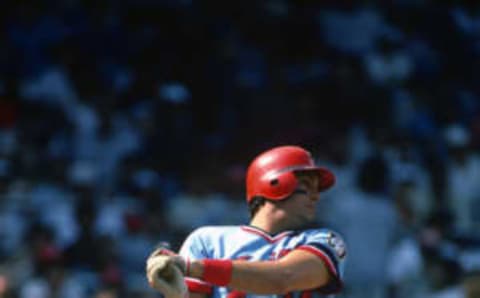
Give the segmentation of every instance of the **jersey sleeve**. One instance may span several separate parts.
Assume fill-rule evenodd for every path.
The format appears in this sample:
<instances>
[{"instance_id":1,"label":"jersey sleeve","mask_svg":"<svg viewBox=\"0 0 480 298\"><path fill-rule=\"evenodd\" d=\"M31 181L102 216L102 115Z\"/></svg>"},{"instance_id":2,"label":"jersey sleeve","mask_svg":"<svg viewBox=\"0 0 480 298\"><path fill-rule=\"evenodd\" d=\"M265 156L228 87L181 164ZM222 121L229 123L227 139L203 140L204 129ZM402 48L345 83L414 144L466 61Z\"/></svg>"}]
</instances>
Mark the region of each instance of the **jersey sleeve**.
<instances>
[{"instance_id":1,"label":"jersey sleeve","mask_svg":"<svg viewBox=\"0 0 480 298\"><path fill-rule=\"evenodd\" d=\"M343 274L345 261L347 252L345 243L340 235L331 231L316 231L312 230L306 233L306 240L295 249L305 250L315 255L321 259L325 265L330 275L330 282L318 289L321 294L329 294L338 293L343 287Z\"/></svg>"},{"instance_id":2,"label":"jersey sleeve","mask_svg":"<svg viewBox=\"0 0 480 298\"><path fill-rule=\"evenodd\" d=\"M201 259L210 258L209 253L207 249L206 242L204 238L202 229L197 229L188 236L182 245L179 254L183 257L190 260L196 260ZM197 293L201 293L210 295L214 286L199 279L189 277L185 277L185 281L187 285L190 292Z\"/></svg>"}]
</instances>

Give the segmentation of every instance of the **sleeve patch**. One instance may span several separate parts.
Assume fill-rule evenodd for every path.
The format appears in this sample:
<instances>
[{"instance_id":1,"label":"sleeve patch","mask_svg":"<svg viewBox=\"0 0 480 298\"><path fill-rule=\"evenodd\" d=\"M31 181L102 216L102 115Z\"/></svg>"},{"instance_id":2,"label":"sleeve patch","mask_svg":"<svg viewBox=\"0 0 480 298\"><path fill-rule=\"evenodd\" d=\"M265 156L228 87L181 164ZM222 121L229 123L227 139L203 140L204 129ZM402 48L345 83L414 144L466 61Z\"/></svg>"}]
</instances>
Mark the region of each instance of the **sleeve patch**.
<instances>
[{"instance_id":1,"label":"sleeve patch","mask_svg":"<svg viewBox=\"0 0 480 298\"><path fill-rule=\"evenodd\" d=\"M327 241L326 242L329 247L333 250L338 258L341 259L345 258L346 254L346 246L343 240L343 239L334 233L329 233L327 237Z\"/></svg>"}]
</instances>

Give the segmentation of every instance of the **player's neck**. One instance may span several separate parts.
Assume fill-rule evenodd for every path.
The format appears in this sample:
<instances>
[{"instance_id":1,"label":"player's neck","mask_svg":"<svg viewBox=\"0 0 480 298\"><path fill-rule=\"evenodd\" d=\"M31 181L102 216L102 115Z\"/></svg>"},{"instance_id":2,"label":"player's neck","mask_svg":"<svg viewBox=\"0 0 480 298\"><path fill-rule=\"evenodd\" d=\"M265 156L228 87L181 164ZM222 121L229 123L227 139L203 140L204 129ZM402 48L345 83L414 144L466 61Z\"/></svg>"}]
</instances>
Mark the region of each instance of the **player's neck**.
<instances>
[{"instance_id":1,"label":"player's neck","mask_svg":"<svg viewBox=\"0 0 480 298\"><path fill-rule=\"evenodd\" d=\"M274 234L276 233L275 229L276 230L270 223L265 221L258 217L256 217L251 220L250 225L257 228L262 230L270 234Z\"/></svg>"},{"instance_id":2,"label":"player's neck","mask_svg":"<svg viewBox=\"0 0 480 298\"><path fill-rule=\"evenodd\" d=\"M272 212L264 209L260 209L256 215L251 219L250 225L258 228L272 235L289 229L285 224L286 221L282 218L280 214Z\"/></svg>"}]
</instances>

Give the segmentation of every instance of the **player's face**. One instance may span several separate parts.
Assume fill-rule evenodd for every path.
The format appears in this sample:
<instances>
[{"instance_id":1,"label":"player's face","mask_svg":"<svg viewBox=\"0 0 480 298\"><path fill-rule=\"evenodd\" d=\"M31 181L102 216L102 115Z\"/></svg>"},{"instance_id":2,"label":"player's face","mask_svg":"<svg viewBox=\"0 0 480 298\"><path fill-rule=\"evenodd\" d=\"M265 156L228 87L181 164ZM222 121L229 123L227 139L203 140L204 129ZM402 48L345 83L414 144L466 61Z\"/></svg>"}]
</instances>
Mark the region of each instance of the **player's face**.
<instances>
[{"instance_id":1,"label":"player's face","mask_svg":"<svg viewBox=\"0 0 480 298\"><path fill-rule=\"evenodd\" d=\"M319 199L319 178L317 174L305 172L307 173L300 173L296 174L298 183L297 182L297 187L291 197L286 200L282 201L283 207L288 213L293 225L300 226L313 221L316 215L316 204Z\"/></svg>"}]
</instances>

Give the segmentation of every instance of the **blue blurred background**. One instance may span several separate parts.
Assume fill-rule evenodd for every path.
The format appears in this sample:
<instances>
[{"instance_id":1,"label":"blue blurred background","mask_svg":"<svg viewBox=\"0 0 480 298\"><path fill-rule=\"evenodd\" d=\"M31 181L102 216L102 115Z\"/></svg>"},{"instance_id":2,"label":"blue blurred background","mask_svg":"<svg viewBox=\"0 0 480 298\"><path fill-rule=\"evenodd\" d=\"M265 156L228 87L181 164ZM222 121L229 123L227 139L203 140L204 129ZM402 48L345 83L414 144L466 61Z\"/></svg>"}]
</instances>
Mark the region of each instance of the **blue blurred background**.
<instances>
[{"instance_id":1,"label":"blue blurred background","mask_svg":"<svg viewBox=\"0 0 480 298\"><path fill-rule=\"evenodd\" d=\"M335 189L323 194L318 210L320 223L341 232L350 248L342 297L358 298L407 297L480 298L480 81L480 2L475 0L313 1L263 0L220 1L166 0L42 1L2 0L0 14L0 298L75 298L158 297L148 287L143 275L144 260L153 247L164 240L177 249L190 230L205 224L243 224L249 222L244 196L244 169L256 154L274 145L300 144L313 152L319 164L331 167L339 179Z\"/></svg>"}]
</instances>

